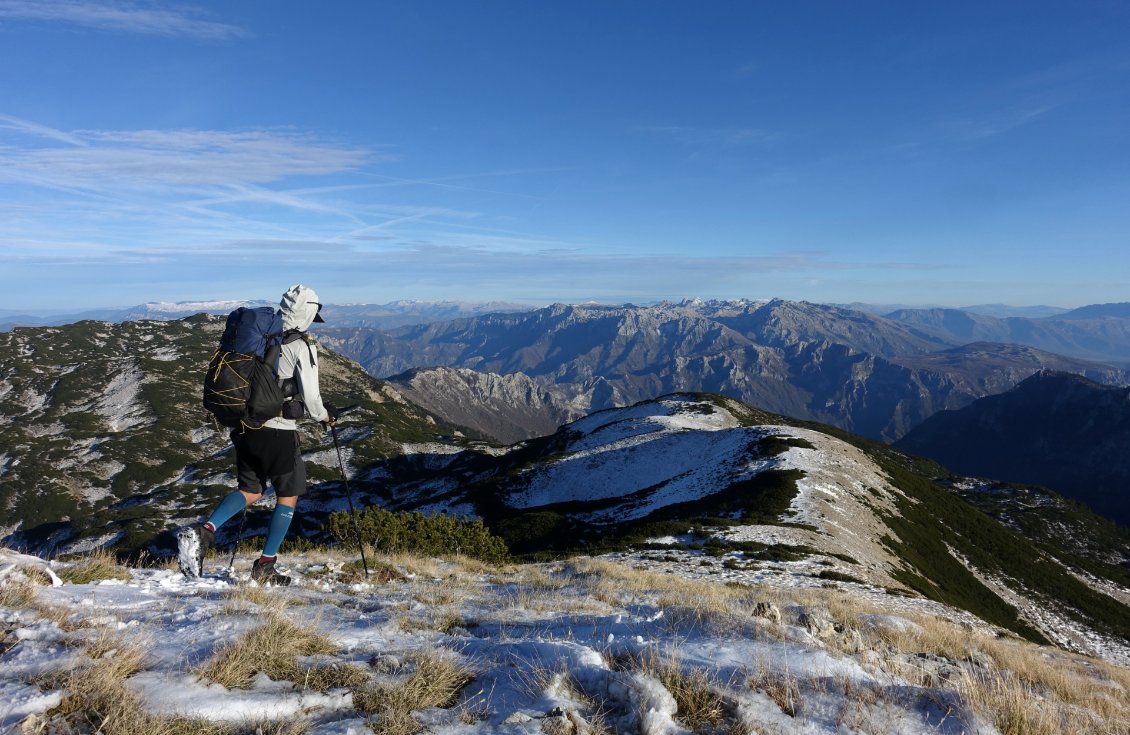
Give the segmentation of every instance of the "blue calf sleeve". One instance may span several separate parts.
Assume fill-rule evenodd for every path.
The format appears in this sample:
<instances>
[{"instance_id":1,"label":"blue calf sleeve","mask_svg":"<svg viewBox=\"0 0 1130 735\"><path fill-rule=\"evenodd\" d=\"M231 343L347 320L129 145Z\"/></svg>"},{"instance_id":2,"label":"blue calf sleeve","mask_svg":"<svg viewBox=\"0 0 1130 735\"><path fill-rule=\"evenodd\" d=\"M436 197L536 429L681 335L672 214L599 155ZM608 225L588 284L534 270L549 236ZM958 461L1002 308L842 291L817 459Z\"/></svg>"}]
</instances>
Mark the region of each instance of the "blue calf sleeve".
<instances>
[{"instance_id":1,"label":"blue calf sleeve","mask_svg":"<svg viewBox=\"0 0 1130 735\"><path fill-rule=\"evenodd\" d=\"M237 490L226 496L216 508L208 520L212 525L216 530L224 523L243 509L248 504L242 492Z\"/></svg>"},{"instance_id":2,"label":"blue calf sleeve","mask_svg":"<svg viewBox=\"0 0 1130 735\"><path fill-rule=\"evenodd\" d=\"M276 503L272 516L266 541L263 551L263 556L272 557L276 556L279 548L288 530L296 509Z\"/></svg>"}]
</instances>

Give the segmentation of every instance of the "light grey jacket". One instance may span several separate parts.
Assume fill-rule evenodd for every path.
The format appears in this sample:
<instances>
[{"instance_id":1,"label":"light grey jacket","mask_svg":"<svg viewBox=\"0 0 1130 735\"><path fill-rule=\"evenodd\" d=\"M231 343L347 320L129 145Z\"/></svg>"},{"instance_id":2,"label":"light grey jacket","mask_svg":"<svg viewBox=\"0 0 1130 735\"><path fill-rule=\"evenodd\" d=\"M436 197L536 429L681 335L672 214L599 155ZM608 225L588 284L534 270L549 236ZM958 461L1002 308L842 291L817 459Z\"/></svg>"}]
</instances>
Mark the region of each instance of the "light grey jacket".
<instances>
[{"instance_id":1,"label":"light grey jacket","mask_svg":"<svg viewBox=\"0 0 1130 735\"><path fill-rule=\"evenodd\" d=\"M305 405L307 415L318 421L325 421L329 419L320 394L317 354L317 346L303 338L282 345L278 368L278 379L295 378L298 388L298 396ZM280 306L284 330L288 332L297 330L305 333L313 322L320 306L317 295L312 289L299 285L291 288L283 296ZM277 416L265 422L264 427L296 431L297 421Z\"/></svg>"}]
</instances>

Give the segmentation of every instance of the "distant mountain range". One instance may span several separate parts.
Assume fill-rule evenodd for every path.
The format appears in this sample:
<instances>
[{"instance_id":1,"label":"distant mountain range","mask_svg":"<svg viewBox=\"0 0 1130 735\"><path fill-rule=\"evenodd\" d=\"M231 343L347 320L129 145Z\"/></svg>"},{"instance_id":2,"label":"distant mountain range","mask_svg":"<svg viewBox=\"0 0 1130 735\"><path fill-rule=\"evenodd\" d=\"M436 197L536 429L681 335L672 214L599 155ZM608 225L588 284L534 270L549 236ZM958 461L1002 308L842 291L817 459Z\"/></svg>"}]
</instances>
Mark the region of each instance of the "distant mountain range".
<instances>
[{"instance_id":1,"label":"distant mountain range","mask_svg":"<svg viewBox=\"0 0 1130 735\"><path fill-rule=\"evenodd\" d=\"M528 310L531 306L498 302L415 301L403 300L380 305L326 305L322 312L328 323L338 326L378 328L389 328L500 311L513 311ZM153 302L130 307L99 309L49 315L34 315L0 311L0 332L19 326L58 326L85 320L107 321L115 323L143 320L170 320L179 319L200 313L225 314L241 306L277 306L277 302L221 300L217 301Z\"/></svg>"},{"instance_id":2,"label":"distant mountain range","mask_svg":"<svg viewBox=\"0 0 1130 735\"><path fill-rule=\"evenodd\" d=\"M255 307L273 305L262 301L213 300L209 301L170 302L153 302L130 307L95 309L74 312L45 315L22 314L13 312L0 312L0 332L22 326L60 326L86 320L103 321L116 323L141 320L166 320L179 319L200 313L225 314L241 306Z\"/></svg>"},{"instance_id":3,"label":"distant mountain range","mask_svg":"<svg viewBox=\"0 0 1130 735\"><path fill-rule=\"evenodd\" d=\"M1042 484L1066 496L1077 499L1107 517L1130 528L1130 388L1101 385L1078 375L1041 371L1003 394L985 397L959 410L936 413L897 442L895 446L933 459L958 473L1021 483Z\"/></svg>"},{"instance_id":4,"label":"distant mountain range","mask_svg":"<svg viewBox=\"0 0 1130 735\"><path fill-rule=\"evenodd\" d=\"M908 313L898 320L832 306L777 300L767 302L687 302L649 306L573 306L560 304L532 311L492 314L388 330L325 328L318 334L336 350L359 361L371 374L402 384L399 374L409 369L418 384L428 368L447 367L500 375L522 374L537 383L538 405L548 406L555 420L567 415L626 405L665 393L684 390L716 392L787 415L829 423L869 437L894 440L938 410L961 407L980 397L1002 392L1042 368L1081 374L1103 383L1130 385L1127 370L1014 344L971 342L913 322ZM463 380L439 387L451 373L429 378L435 389L430 409L454 421L476 403L468 396L455 397ZM1123 345L1115 339L1097 351L1130 355L1130 334ZM1121 321L1103 318L1107 333L1118 337ZM545 424L526 425L527 437L541 433ZM492 423L488 416L475 420L481 426Z\"/></svg>"},{"instance_id":5,"label":"distant mountain range","mask_svg":"<svg viewBox=\"0 0 1130 735\"><path fill-rule=\"evenodd\" d=\"M846 304L835 304L842 307L882 315L901 310L951 308L958 311L969 312L980 315L1002 318L1010 317L1039 318L1055 316L1070 311L1065 308L1045 305L1023 306L1014 306L1003 304L985 304L957 307L944 307L933 305L882 304L873 304L857 302Z\"/></svg>"},{"instance_id":6,"label":"distant mountain range","mask_svg":"<svg viewBox=\"0 0 1130 735\"><path fill-rule=\"evenodd\" d=\"M975 342L993 342L1019 344L1058 354L1125 367L1130 366L1130 303L1089 306L1040 319L1014 317L1000 318L950 309L907 309L886 314L887 318L944 341L956 344Z\"/></svg>"}]
</instances>

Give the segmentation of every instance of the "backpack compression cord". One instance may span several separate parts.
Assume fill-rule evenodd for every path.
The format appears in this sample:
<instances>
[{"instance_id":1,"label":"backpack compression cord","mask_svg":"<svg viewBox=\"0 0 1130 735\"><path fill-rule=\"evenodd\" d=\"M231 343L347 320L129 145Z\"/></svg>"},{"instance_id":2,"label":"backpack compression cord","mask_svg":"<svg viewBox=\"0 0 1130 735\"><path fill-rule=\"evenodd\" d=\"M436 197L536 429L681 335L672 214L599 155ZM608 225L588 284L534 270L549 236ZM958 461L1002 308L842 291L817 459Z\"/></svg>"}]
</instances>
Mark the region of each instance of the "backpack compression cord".
<instances>
[{"instance_id":1,"label":"backpack compression cord","mask_svg":"<svg viewBox=\"0 0 1130 735\"><path fill-rule=\"evenodd\" d=\"M205 405L215 412L221 410L241 414L245 409L251 385L250 363L256 359L254 356L217 349L214 353L208 369L211 379L205 388ZM225 373L231 373L230 378Z\"/></svg>"}]
</instances>

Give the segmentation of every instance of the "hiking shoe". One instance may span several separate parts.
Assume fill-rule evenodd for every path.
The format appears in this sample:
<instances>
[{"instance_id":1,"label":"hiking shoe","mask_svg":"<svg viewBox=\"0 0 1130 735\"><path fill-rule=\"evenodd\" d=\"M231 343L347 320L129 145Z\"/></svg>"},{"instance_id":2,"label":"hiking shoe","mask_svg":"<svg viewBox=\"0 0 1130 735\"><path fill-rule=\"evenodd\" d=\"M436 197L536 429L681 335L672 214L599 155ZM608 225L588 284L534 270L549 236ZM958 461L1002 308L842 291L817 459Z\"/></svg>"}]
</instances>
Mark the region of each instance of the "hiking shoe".
<instances>
[{"instance_id":1,"label":"hiking shoe","mask_svg":"<svg viewBox=\"0 0 1130 735\"><path fill-rule=\"evenodd\" d=\"M188 579L196 579L203 576L203 561L208 552L214 545L214 533L204 526L191 526L180 529L177 534L178 552L178 566L183 575Z\"/></svg>"},{"instance_id":2,"label":"hiking shoe","mask_svg":"<svg viewBox=\"0 0 1130 735\"><path fill-rule=\"evenodd\" d=\"M261 558L254 562L251 573L251 579L261 585L288 586L291 582L291 578L279 572L275 569L275 559L267 559Z\"/></svg>"}]
</instances>

